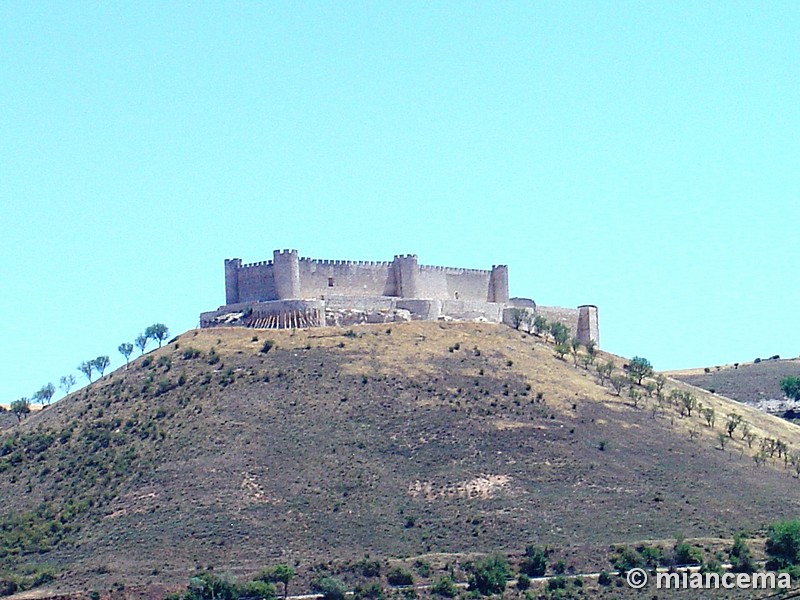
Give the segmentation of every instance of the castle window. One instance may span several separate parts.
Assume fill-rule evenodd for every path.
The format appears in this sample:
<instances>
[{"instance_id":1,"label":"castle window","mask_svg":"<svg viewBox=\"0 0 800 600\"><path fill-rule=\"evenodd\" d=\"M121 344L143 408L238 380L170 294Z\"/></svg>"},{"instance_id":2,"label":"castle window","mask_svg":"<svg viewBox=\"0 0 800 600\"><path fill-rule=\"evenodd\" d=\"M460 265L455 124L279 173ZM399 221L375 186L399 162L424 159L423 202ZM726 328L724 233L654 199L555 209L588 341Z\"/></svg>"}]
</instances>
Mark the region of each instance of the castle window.
<instances>
[{"instance_id":1,"label":"castle window","mask_svg":"<svg viewBox=\"0 0 800 600\"><path fill-rule=\"evenodd\" d=\"M334 279L333 277L329 277L328 280L328 287L333 287L334 285Z\"/></svg>"}]
</instances>

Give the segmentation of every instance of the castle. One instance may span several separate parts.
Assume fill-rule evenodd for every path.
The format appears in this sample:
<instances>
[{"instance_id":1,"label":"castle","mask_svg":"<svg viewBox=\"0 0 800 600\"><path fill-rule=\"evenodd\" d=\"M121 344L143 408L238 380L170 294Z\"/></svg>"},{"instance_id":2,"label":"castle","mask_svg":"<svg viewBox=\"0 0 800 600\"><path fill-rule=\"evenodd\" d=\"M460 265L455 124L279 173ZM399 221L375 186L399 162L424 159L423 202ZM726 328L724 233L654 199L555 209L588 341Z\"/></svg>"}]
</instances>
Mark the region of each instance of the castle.
<instances>
[{"instance_id":1,"label":"castle","mask_svg":"<svg viewBox=\"0 0 800 600\"><path fill-rule=\"evenodd\" d=\"M531 299L509 298L508 269L506 265L494 265L491 270L485 270L419 265L417 255L396 255L392 261L380 262L312 259L298 256L297 250L274 250L272 260L246 264L237 258L225 260L226 303L217 310L201 313L200 327L235 325L263 328L293 328L352 324L362 322L388 322L404 320L481 320L511 324L521 310L531 319L540 314L550 321L562 321L579 340L599 342L597 307L587 304L574 309L537 306Z\"/></svg>"}]
</instances>

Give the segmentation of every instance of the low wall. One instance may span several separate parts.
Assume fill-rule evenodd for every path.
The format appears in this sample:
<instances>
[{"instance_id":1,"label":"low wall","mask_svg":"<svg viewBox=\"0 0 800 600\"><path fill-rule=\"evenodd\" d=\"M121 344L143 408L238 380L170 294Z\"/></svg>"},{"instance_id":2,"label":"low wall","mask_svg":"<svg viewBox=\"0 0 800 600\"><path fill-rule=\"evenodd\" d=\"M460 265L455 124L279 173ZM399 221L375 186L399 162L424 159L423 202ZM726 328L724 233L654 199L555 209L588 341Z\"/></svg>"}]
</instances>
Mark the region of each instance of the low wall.
<instances>
[{"instance_id":1,"label":"low wall","mask_svg":"<svg viewBox=\"0 0 800 600\"><path fill-rule=\"evenodd\" d=\"M560 322L567 326L572 337L576 337L578 332L578 321L579 313L578 309L572 309L568 308L543 306L540 305L536 307L536 316L543 316L549 322Z\"/></svg>"}]
</instances>

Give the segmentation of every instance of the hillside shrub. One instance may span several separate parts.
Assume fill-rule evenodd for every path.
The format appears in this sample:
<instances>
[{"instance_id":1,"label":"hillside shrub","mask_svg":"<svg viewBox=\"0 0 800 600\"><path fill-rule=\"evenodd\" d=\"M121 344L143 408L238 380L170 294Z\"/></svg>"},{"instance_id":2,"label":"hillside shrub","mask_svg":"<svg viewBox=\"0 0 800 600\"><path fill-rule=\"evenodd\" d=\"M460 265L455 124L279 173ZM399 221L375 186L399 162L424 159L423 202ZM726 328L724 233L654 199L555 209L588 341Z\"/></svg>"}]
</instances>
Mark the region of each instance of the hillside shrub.
<instances>
[{"instance_id":1,"label":"hillside shrub","mask_svg":"<svg viewBox=\"0 0 800 600\"><path fill-rule=\"evenodd\" d=\"M267 353L274 347L275 343L273 340L266 340L262 346L260 352L265 354Z\"/></svg>"},{"instance_id":2,"label":"hillside shrub","mask_svg":"<svg viewBox=\"0 0 800 600\"><path fill-rule=\"evenodd\" d=\"M400 567L396 567L387 572L387 580L390 585L396 586L413 585L413 575L408 571Z\"/></svg>"},{"instance_id":3,"label":"hillside shrub","mask_svg":"<svg viewBox=\"0 0 800 600\"><path fill-rule=\"evenodd\" d=\"M354 597L358 600L368 599L369 600L381 600L385 598L384 590L380 584L376 582L365 585L357 585L354 591Z\"/></svg>"},{"instance_id":4,"label":"hillside shrub","mask_svg":"<svg viewBox=\"0 0 800 600\"><path fill-rule=\"evenodd\" d=\"M343 582L337 578L327 576L329 577L323 577L314 582L313 588L317 593L322 594L325 600L344 600L347 589Z\"/></svg>"},{"instance_id":5,"label":"hillside shrub","mask_svg":"<svg viewBox=\"0 0 800 600\"><path fill-rule=\"evenodd\" d=\"M558 575L548 580L547 589L551 591L565 589L567 585L567 578L563 575Z\"/></svg>"},{"instance_id":6,"label":"hillside shrub","mask_svg":"<svg viewBox=\"0 0 800 600\"><path fill-rule=\"evenodd\" d=\"M509 567L507 561L501 556L496 555L474 562L469 568L468 589L477 591L482 595L500 594L505 590L506 584L509 574Z\"/></svg>"},{"instance_id":7,"label":"hillside shrub","mask_svg":"<svg viewBox=\"0 0 800 600\"><path fill-rule=\"evenodd\" d=\"M784 378L780 382L780 388L787 397L796 401L800 401L800 377L789 376Z\"/></svg>"},{"instance_id":8,"label":"hillside shrub","mask_svg":"<svg viewBox=\"0 0 800 600\"><path fill-rule=\"evenodd\" d=\"M414 568L419 576L426 578L430 576L432 571L431 564L423 560L417 560L414 564Z\"/></svg>"},{"instance_id":9,"label":"hillside shrub","mask_svg":"<svg viewBox=\"0 0 800 600\"><path fill-rule=\"evenodd\" d=\"M366 557L356 565L364 577L379 577L381 573L381 564L379 560Z\"/></svg>"},{"instance_id":10,"label":"hillside shrub","mask_svg":"<svg viewBox=\"0 0 800 600\"><path fill-rule=\"evenodd\" d=\"M673 550L673 557L675 565L701 565L703 562L703 554L700 549L692 546L681 539L678 539Z\"/></svg>"},{"instance_id":11,"label":"hillside shrub","mask_svg":"<svg viewBox=\"0 0 800 600\"><path fill-rule=\"evenodd\" d=\"M520 573L517 579L517 584L516 586L518 590L523 591L529 589L531 584L531 580L529 576L524 573Z\"/></svg>"},{"instance_id":12,"label":"hillside shrub","mask_svg":"<svg viewBox=\"0 0 800 600\"><path fill-rule=\"evenodd\" d=\"M768 530L768 537L765 548L769 558L769 567L772 569L783 569L800 564L800 520L793 520L776 523L770 526Z\"/></svg>"},{"instance_id":13,"label":"hillside shrub","mask_svg":"<svg viewBox=\"0 0 800 600\"><path fill-rule=\"evenodd\" d=\"M239 591L235 584L211 573L203 573L190 578L187 591L183 596L184 600L237 600L239 596Z\"/></svg>"},{"instance_id":14,"label":"hillside shrub","mask_svg":"<svg viewBox=\"0 0 800 600\"><path fill-rule=\"evenodd\" d=\"M612 580L611 576L608 571L604 569L600 573L598 579L598 584L605 587L611 585Z\"/></svg>"},{"instance_id":15,"label":"hillside shrub","mask_svg":"<svg viewBox=\"0 0 800 600\"><path fill-rule=\"evenodd\" d=\"M274 585L265 581L255 580L247 583L241 586L240 591L241 597L257 600L273 600L276 596L276 589Z\"/></svg>"},{"instance_id":16,"label":"hillside shrub","mask_svg":"<svg viewBox=\"0 0 800 600\"><path fill-rule=\"evenodd\" d=\"M430 588L432 594L448 598L454 598L458 593L458 588L452 578L448 576L440 577Z\"/></svg>"},{"instance_id":17,"label":"hillside shrub","mask_svg":"<svg viewBox=\"0 0 800 600\"><path fill-rule=\"evenodd\" d=\"M525 551L525 556L520 563L520 568L521 572L530 577L540 577L545 575L548 561L546 550L540 546L528 545Z\"/></svg>"},{"instance_id":18,"label":"hillside shrub","mask_svg":"<svg viewBox=\"0 0 800 600\"><path fill-rule=\"evenodd\" d=\"M610 558L611 563L617 571L624 573L632 569L644 567L644 561L641 555L635 550L631 548L622 546L612 548L612 554Z\"/></svg>"},{"instance_id":19,"label":"hillside shrub","mask_svg":"<svg viewBox=\"0 0 800 600\"><path fill-rule=\"evenodd\" d=\"M751 573L758 569L754 561L751 551L746 541L746 536L742 533L737 533L734 537L734 544L729 552L731 567L731 571L739 573Z\"/></svg>"}]
</instances>

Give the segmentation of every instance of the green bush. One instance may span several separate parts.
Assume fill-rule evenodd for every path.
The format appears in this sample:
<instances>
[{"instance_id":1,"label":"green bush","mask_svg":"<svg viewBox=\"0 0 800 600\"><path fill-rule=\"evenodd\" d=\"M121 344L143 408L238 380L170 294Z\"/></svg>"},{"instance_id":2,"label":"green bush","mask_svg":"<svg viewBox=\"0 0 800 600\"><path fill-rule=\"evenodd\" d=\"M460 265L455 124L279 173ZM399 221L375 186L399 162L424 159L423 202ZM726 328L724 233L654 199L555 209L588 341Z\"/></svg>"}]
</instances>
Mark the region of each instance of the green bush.
<instances>
[{"instance_id":1,"label":"green bush","mask_svg":"<svg viewBox=\"0 0 800 600\"><path fill-rule=\"evenodd\" d=\"M757 566L754 561L750 548L746 542L745 534L739 533L734 536L734 543L729 553L730 555L731 571L741 573L751 573L757 570Z\"/></svg>"},{"instance_id":2,"label":"green bush","mask_svg":"<svg viewBox=\"0 0 800 600\"><path fill-rule=\"evenodd\" d=\"M430 588L433 594L448 598L454 598L458 593L458 588L452 578L448 576L445 576L438 579Z\"/></svg>"},{"instance_id":3,"label":"green bush","mask_svg":"<svg viewBox=\"0 0 800 600\"><path fill-rule=\"evenodd\" d=\"M358 586L355 588L354 595L357 600L361 600L365 599L370 600L383 600L385 597L384 591L381 585L377 581L364 586Z\"/></svg>"},{"instance_id":4,"label":"green bush","mask_svg":"<svg viewBox=\"0 0 800 600\"><path fill-rule=\"evenodd\" d=\"M678 540L675 544L673 552L675 565L701 565L703 562L703 554L700 549L692 546L682 540Z\"/></svg>"},{"instance_id":5,"label":"green bush","mask_svg":"<svg viewBox=\"0 0 800 600\"><path fill-rule=\"evenodd\" d=\"M521 591L527 590L530 587L531 583L530 577L523 573L520 573L517 579L517 589Z\"/></svg>"},{"instance_id":6,"label":"green bush","mask_svg":"<svg viewBox=\"0 0 800 600\"><path fill-rule=\"evenodd\" d=\"M520 570L525 574L531 577L543 577L546 571L548 562L546 550L538 546L530 545L526 547L525 556L520 564Z\"/></svg>"},{"instance_id":7,"label":"green bush","mask_svg":"<svg viewBox=\"0 0 800 600\"><path fill-rule=\"evenodd\" d=\"M548 580L547 588L551 591L561 589L565 589L567 584L567 578L563 575L558 575Z\"/></svg>"},{"instance_id":8,"label":"green bush","mask_svg":"<svg viewBox=\"0 0 800 600\"><path fill-rule=\"evenodd\" d=\"M468 589L477 591L482 595L498 594L504 592L509 574L509 569L507 561L501 556L496 555L474 562L469 568Z\"/></svg>"},{"instance_id":9,"label":"green bush","mask_svg":"<svg viewBox=\"0 0 800 600\"><path fill-rule=\"evenodd\" d=\"M408 571L400 567L395 567L387 573L387 580L389 584L394 586L413 585L413 575Z\"/></svg>"},{"instance_id":10,"label":"green bush","mask_svg":"<svg viewBox=\"0 0 800 600\"><path fill-rule=\"evenodd\" d=\"M341 580L333 577L322 577L313 584L313 588L317 593L322 594L325 600L344 600L347 588Z\"/></svg>"},{"instance_id":11,"label":"green bush","mask_svg":"<svg viewBox=\"0 0 800 600\"><path fill-rule=\"evenodd\" d=\"M611 575L606 570L602 570L599 575L598 580L598 584L601 586L607 586L611 585L612 581Z\"/></svg>"},{"instance_id":12,"label":"green bush","mask_svg":"<svg viewBox=\"0 0 800 600\"><path fill-rule=\"evenodd\" d=\"M768 530L768 537L765 548L767 553L770 558L769 563L770 568L777 569L784 569L795 565L800 564L800 520L793 520L772 524Z\"/></svg>"},{"instance_id":13,"label":"green bush","mask_svg":"<svg viewBox=\"0 0 800 600\"><path fill-rule=\"evenodd\" d=\"M610 560L615 569L623 573L635 568L644 568L644 561L640 554L631 548L622 546L613 548Z\"/></svg>"},{"instance_id":14,"label":"green bush","mask_svg":"<svg viewBox=\"0 0 800 600\"><path fill-rule=\"evenodd\" d=\"M432 569L430 564L423 560L417 560L414 564L414 568L419 576L425 578L430 577Z\"/></svg>"},{"instance_id":15,"label":"green bush","mask_svg":"<svg viewBox=\"0 0 800 600\"><path fill-rule=\"evenodd\" d=\"M366 557L357 564L358 569L364 577L379 577L381 573L381 564L379 560Z\"/></svg>"},{"instance_id":16,"label":"green bush","mask_svg":"<svg viewBox=\"0 0 800 600\"><path fill-rule=\"evenodd\" d=\"M265 354L267 353L274 347L275 343L273 340L266 340L263 345L260 351L260 352Z\"/></svg>"},{"instance_id":17,"label":"green bush","mask_svg":"<svg viewBox=\"0 0 800 600\"><path fill-rule=\"evenodd\" d=\"M276 596L276 589L274 585L265 581L255 580L247 583L241 586L241 596L255 600L273 600Z\"/></svg>"},{"instance_id":18,"label":"green bush","mask_svg":"<svg viewBox=\"0 0 800 600\"><path fill-rule=\"evenodd\" d=\"M187 591L184 595L184 600L237 600L239 596L239 591L235 584L211 573L203 573L190 578Z\"/></svg>"},{"instance_id":19,"label":"green bush","mask_svg":"<svg viewBox=\"0 0 800 600\"><path fill-rule=\"evenodd\" d=\"M649 568L656 568L662 558L662 549L652 546L644 545L638 548L639 553L640 553L645 564Z\"/></svg>"}]
</instances>

